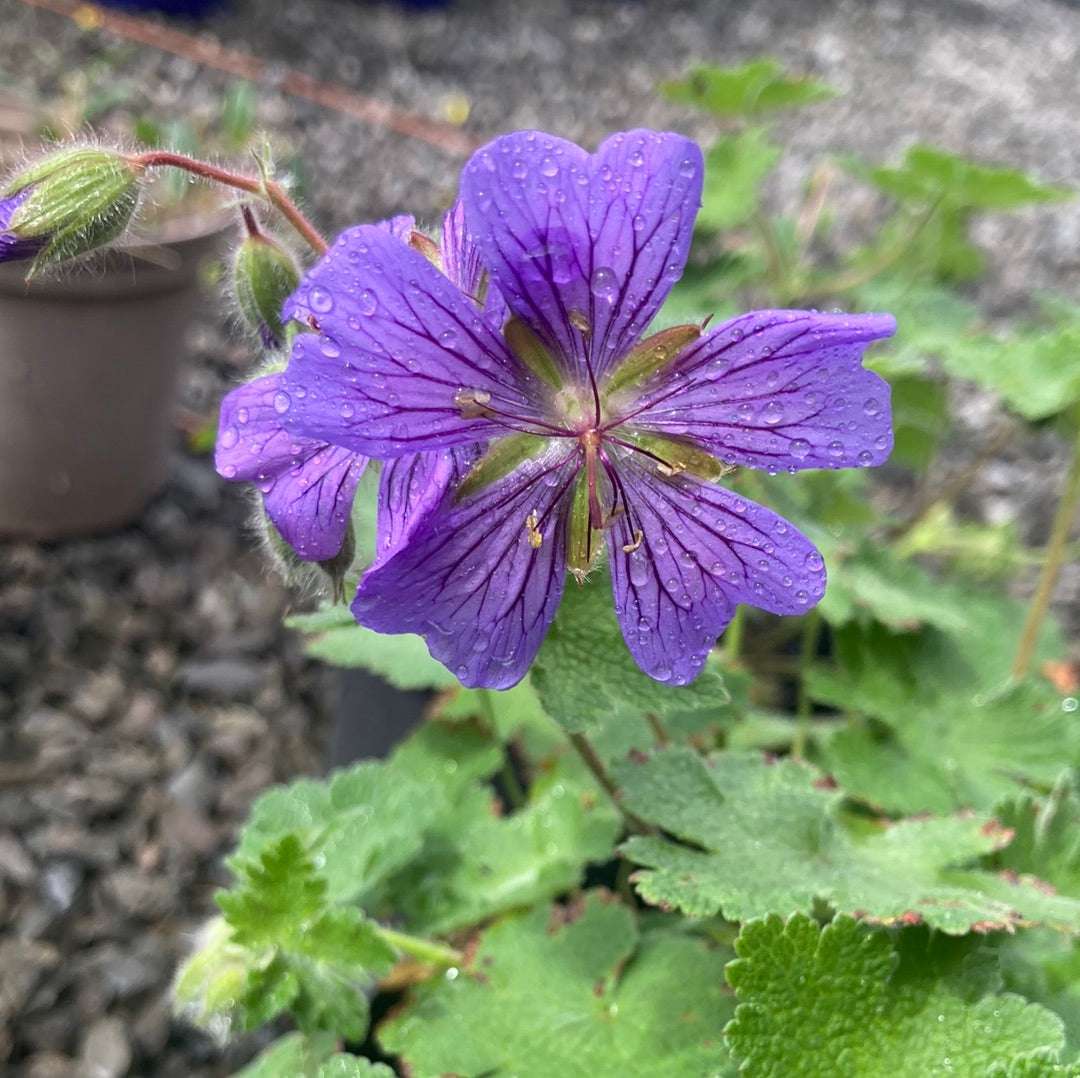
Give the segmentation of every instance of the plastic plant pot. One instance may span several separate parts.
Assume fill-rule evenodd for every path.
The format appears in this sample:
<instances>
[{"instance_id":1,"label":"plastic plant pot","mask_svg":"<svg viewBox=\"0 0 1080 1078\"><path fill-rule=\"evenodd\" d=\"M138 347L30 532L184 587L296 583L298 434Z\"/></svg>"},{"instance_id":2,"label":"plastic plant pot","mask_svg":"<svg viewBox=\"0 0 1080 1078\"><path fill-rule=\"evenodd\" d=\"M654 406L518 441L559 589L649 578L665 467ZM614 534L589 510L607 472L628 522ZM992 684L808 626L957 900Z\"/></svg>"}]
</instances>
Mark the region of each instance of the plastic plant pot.
<instances>
[{"instance_id":1,"label":"plastic plant pot","mask_svg":"<svg viewBox=\"0 0 1080 1078\"><path fill-rule=\"evenodd\" d=\"M114 249L83 266L24 282L28 263L0 264L0 535L48 539L104 531L130 522L165 481L178 371L184 352L185 333L199 298L199 267L222 252L230 220L218 216L173 224L169 241L153 247Z\"/></svg>"}]
</instances>

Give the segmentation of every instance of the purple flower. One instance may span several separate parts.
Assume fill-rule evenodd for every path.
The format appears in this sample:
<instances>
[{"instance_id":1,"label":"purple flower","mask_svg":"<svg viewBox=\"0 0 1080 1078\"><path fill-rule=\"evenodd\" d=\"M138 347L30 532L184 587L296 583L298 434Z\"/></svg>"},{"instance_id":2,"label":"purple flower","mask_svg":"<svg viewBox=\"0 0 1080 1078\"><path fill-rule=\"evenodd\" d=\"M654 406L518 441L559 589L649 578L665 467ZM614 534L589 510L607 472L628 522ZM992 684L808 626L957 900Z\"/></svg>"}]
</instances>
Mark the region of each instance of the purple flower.
<instances>
[{"instance_id":1,"label":"purple flower","mask_svg":"<svg viewBox=\"0 0 1080 1078\"><path fill-rule=\"evenodd\" d=\"M11 221L18 208L30 196L32 188L26 187L7 197L0 198L0 262L14 261L36 257L49 241L48 235L28 237L19 236L11 228Z\"/></svg>"},{"instance_id":2,"label":"purple flower","mask_svg":"<svg viewBox=\"0 0 1080 1078\"><path fill-rule=\"evenodd\" d=\"M641 339L684 267L701 192L703 165L699 147L679 135L634 131L609 137L594 155L553 136L527 131L500 138L475 154L464 170L461 195L465 225L511 316L501 331L479 312L476 292L458 287L421 255L371 225L348 230L305 279L303 308L316 319L322 336L300 335L282 385L292 401L284 420L290 431L384 459L483 442L487 449L459 482L445 464L437 480L416 484L417 510L401 539L363 578L352 607L359 622L381 632L422 634L434 654L468 686L509 687L525 674L559 606L567 568L584 577L606 544L617 613L625 640L640 667L654 679L681 684L695 678L740 601L780 614L806 613L825 593L825 569L820 553L792 524L716 483L732 464L773 470L880 465L892 447L888 385L860 364L865 346L895 330L891 316L760 310L706 331L697 326L674 327Z\"/></svg>"}]
</instances>

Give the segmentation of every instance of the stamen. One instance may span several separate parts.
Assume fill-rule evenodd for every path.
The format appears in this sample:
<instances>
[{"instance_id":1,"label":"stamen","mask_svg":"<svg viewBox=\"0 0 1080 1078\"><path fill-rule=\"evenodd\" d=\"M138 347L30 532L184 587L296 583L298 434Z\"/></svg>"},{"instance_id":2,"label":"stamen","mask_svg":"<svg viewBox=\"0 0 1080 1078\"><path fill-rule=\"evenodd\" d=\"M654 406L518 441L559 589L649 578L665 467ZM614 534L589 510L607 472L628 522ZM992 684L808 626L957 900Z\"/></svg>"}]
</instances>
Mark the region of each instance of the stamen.
<instances>
[{"instance_id":1,"label":"stamen","mask_svg":"<svg viewBox=\"0 0 1080 1078\"><path fill-rule=\"evenodd\" d=\"M633 534L633 540L631 543L622 545L622 549L624 553L632 553L638 549L641 545L643 540L643 532L640 530L635 530Z\"/></svg>"},{"instance_id":2,"label":"stamen","mask_svg":"<svg viewBox=\"0 0 1080 1078\"><path fill-rule=\"evenodd\" d=\"M532 417L516 415L504 412L490 405L491 393L480 389L460 389L455 392L453 400L463 419L490 419L509 429L544 437L578 437L575 432Z\"/></svg>"},{"instance_id":3,"label":"stamen","mask_svg":"<svg viewBox=\"0 0 1080 1078\"><path fill-rule=\"evenodd\" d=\"M488 391L476 389L461 389L454 394L454 403L459 409L463 418L489 418L492 411L484 407L491 401L491 395Z\"/></svg>"},{"instance_id":4,"label":"stamen","mask_svg":"<svg viewBox=\"0 0 1080 1078\"><path fill-rule=\"evenodd\" d=\"M591 332L591 326L586 315L581 311L571 308L568 312L568 319L573 326L581 332L583 336L588 336Z\"/></svg>"},{"instance_id":5,"label":"stamen","mask_svg":"<svg viewBox=\"0 0 1080 1078\"><path fill-rule=\"evenodd\" d=\"M530 512L525 521L525 528L530 546L534 549L539 549L543 541L543 536L539 529L539 518L535 509Z\"/></svg>"}]
</instances>

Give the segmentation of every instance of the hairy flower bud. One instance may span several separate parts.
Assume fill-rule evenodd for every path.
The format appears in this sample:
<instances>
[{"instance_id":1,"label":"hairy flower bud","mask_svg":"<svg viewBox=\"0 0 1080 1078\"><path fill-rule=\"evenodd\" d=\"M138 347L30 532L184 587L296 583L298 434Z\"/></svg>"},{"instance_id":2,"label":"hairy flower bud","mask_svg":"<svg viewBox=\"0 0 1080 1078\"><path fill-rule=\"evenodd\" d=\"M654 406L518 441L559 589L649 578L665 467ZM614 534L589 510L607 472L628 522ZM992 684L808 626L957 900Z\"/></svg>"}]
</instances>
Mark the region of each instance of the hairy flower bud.
<instances>
[{"instance_id":1,"label":"hairy flower bud","mask_svg":"<svg viewBox=\"0 0 1080 1078\"><path fill-rule=\"evenodd\" d=\"M253 215L245 207L244 216L247 233L236 252L233 264L233 288L239 310L244 321L258 335L266 348L277 349L285 343L286 336L280 313L284 302L297 287L300 279L299 269L293 256L282 246L259 230Z\"/></svg>"},{"instance_id":2,"label":"hairy flower bud","mask_svg":"<svg viewBox=\"0 0 1080 1078\"><path fill-rule=\"evenodd\" d=\"M34 257L33 271L46 264L76 257L117 239L129 224L139 201L139 168L119 152L95 147L74 147L55 152L16 174L0 192L0 262Z\"/></svg>"}]
</instances>

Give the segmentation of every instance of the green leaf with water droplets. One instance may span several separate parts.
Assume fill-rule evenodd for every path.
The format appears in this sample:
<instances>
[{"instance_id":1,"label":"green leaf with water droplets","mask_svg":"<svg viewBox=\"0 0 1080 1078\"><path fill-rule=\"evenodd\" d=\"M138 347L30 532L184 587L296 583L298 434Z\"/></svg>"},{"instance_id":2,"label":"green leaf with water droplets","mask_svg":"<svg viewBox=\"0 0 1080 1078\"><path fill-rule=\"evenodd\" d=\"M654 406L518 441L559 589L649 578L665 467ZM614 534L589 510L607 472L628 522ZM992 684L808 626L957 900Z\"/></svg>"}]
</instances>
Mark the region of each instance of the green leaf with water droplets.
<instances>
[{"instance_id":1,"label":"green leaf with water droplets","mask_svg":"<svg viewBox=\"0 0 1080 1078\"><path fill-rule=\"evenodd\" d=\"M544 709L568 731L582 731L652 713L660 717L698 711L721 711L730 700L717 664L711 661L700 676L688 686L671 686L653 680L639 669L627 649L613 610L610 584L606 570L590 577L584 585L569 584L555 621L532 668L532 680Z\"/></svg>"},{"instance_id":2,"label":"green leaf with water droplets","mask_svg":"<svg viewBox=\"0 0 1080 1078\"><path fill-rule=\"evenodd\" d=\"M841 916L822 928L807 915L796 915L786 922L776 915L744 926L736 943L737 960L728 965L727 974L739 1004L724 1036L746 1078L797 1075L801 1078L834 1078L846 1074L862 1078L926 1078L933 1075L985 1076L1001 1064L1011 1069L1026 1053L1042 1051L1055 1058L1064 1043L1060 1020L1045 1008L1002 992L992 949L976 937L955 939L910 928L895 936ZM1006 1075L1026 1075L1031 1071L1006 1069Z\"/></svg>"},{"instance_id":3,"label":"green leaf with water droplets","mask_svg":"<svg viewBox=\"0 0 1080 1078\"><path fill-rule=\"evenodd\" d=\"M421 986L377 1033L382 1048L400 1055L410 1074L418 1076L502 1074L523 1078L550 1078L554 1075L624 1078L630 1074L661 1078L716 1078L733 1074L722 1041L721 1029L731 1014L731 1000L723 984L723 966L728 954L687 933L675 930L639 932L634 913L608 896L593 891L573 907L538 908L500 921L484 932L466 967L447 978Z\"/></svg>"},{"instance_id":4,"label":"green leaf with water droplets","mask_svg":"<svg viewBox=\"0 0 1080 1078\"><path fill-rule=\"evenodd\" d=\"M811 912L822 901L838 911L885 923L922 921L951 935L1038 922L1066 931L1080 931L1080 901L1048 894L1030 881L1000 876L978 867L979 858L1001 847L1011 836L992 819L971 814L858 824L842 812L843 797L817 770L789 759L772 763L759 755L725 752L706 758L679 746L615 765L615 776L627 808L664 833L631 837L621 848L626 857L644 867L633 876L638 891L647 902L697 917L719 914L732 921L773 913Z\"/></svg>"}]
</instances>

